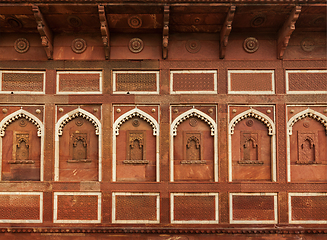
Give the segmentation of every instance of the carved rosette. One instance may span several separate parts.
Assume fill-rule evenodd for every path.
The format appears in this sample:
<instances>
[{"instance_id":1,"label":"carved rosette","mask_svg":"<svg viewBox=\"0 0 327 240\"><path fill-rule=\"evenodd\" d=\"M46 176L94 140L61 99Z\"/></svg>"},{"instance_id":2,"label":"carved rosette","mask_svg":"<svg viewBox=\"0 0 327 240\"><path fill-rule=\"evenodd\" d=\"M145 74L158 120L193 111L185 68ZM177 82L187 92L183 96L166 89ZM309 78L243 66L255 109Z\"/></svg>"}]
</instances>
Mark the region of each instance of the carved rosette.
<instances>
[{"instance_id":1,"label":"carved rosette","mask_svg":"<svg viewBox=\"0 0 327 240\"><path fill-rule=\"evenodd\" d=\"M129 50L133 53L138 53L142 51L144 46L143 42L144 41L139 38L134 38L130 40L129 45Z\"/></svg>"},{"instance_id":2,"label":"carved rosette","mask_svg":"<svg viewBox=\"0 0 327 240\"><path fill-rule=\"evenodd\" d=\"M76 28L81 26L82 24L82 20L78 17L73 15L69 15L71 16L68 16L67 21L70 26Z\"/></svg>"},{"instance_id":3,"label":"carved rosette","mask_svg":"<svg viewBox=\"0 0 327 240\"><path fill-rule=\"evenodd\" d=\"M136 16L131 16L128 20L128 25L132 28L140 28L142 25L142 21L140 17Z\"/></svg>"},{"instance_id":4,"label":"carved rosette","mask_svg":"<svg viewBox=\"0 0 327 240\"><path fill-rule=\"evenodd\" d=\"M244 50L249 53L253 53L257 51L259 47L259 43L257 39L252 37L249 37L245 39L243 45Z\"/></svg>"},{"instance_id":5,"label":"carved rosette","mask_svg":"<svg viewBox=\"0 0 327 240\"><path fill-rule=\"evenodd\" d=\"M185 46L187 51L194 54L195 53L199 52L201 48L201 45L199 41L197 40L192 39L194 40L189 40L187 41Z\"/></svg>"},{"instance_id":6,"label":"carved rosette","mask_svg":"<svg viewBox=\"0 0 327 240\"><path fill-rule=\"evenodd\" d=\"M78 54L83 53L86 49L87 48L86 41L83 39L79 38L72 40L72 46L71 44L72 51Z\"/></svg>"},{"instance_id":7,"label":"carved rosette","mask_svg":"<svg viewBox=\"0 0 327 240\"><path fill-rule=\"evenodd\" d=\"M301 42L301 44L300 44L303 51L308 52L310 52L314 50L315 46L315 41L311 38L304 38Z\"/></svg>"},{"instance_id":8,"label":"carved rosette","mask_svg":"<svg viewBox=\"0 0 327 240\"><path fill-rule=\"evenodd\" d=\"M20 38L15 41L14 46L15 50L19 53L26 53L29 49L29 47L30 45L28 40L24 38Z\"/></svg>"},{"instance_id":9,"label":"carved rosette","mask_svg":"<svg viewBox=\"0 0 327 240\"><path fill-rule=\"evenodd\" d=\"M264 14L260 14L256 16L251 20L251 26L254 27L258 27L262 25L266 22L266 16Z\"/></svg>"}]
</instances>

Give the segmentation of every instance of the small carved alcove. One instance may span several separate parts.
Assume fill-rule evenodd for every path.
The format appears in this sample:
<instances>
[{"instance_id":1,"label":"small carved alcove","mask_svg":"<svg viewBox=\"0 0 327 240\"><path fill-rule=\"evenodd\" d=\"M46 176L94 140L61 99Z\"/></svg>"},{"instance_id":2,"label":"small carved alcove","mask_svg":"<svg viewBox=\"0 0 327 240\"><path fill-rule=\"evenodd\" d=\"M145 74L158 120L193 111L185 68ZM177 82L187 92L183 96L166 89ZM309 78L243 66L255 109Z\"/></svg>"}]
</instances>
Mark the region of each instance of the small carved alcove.
<instances>
[{"instance_id":1,"label":"small carved alcove","mask_svg":"<svg viewBox=\"0 0 327 240\"><path fill-rule=\"evenodd\" d=\"M62 134L59 138L59 181L94 181L98 180L98 138L95 127L91 121L89 121L82 113L78 116L74 116L64 121L68 121L62 128Z\"/></svg>"},{"instance_id":2,"label":"small carved alcove","mask_svg":"<svg viewBox=\"0 0 327 240\"><path fill-rule=\"evenodd\" d=\"M268 181L272 180L272 152L271 135L269 135L269 130L266 124L262 121L253 117L241 117L236 125L235 125L233 134L231 136L231 144L232 166L232 181L261 181L263 180Z\"/></svg>"},{"instance_id":3,"label":"small carved alcove","mask_svg":"<svg viewBox=\"0 0 327 240\"><path fill-rule=\"evenodd\" d=\"M116 136L116 181L156 181L156 136L153 135L153 128L149 123L140 117L134 116L122 124L119 129L119 135Z\"/></svg>"},{"instance_id":4,"label":"small carved alcove","mask_svg":"<svg viewBox=\"0 0 327 240\"><path fill-rule=\"evenodd\" d=\"M10 123L5 130L5 134L2 139L2 180L7 181L40 181L40 171L41 149L41 140L38 134L38 130L37 126L27 119L22 117L21 117L16 120Z\"/></svg>"},{"instance_id":5,"label":"small carved alcove","mask_svg":"<svg viewBox=\"0 0 327 240\"><path fill-rule=\"evenodd\" d=\"M211 134L210 125L200 118L191 116L179 124L176 133L178 133L174 137L174 181L214 181L214 138Z\"/></svg>"},{"instance_id":6,"label":"small carved alcove","mask_svg":"<svg viewBox=\"0 0 327 240\"><path fill-rule=\"evenodd\" d=\"M290 181L299 182L327 182L327 176L326 174L327 170L327 139L326 130L323 124L312 114L311 117L304 115L295 122L291 129L292 134L288 136L289 138L290 149L288 158L290 162Z\"/></svg>"}]
</instances>

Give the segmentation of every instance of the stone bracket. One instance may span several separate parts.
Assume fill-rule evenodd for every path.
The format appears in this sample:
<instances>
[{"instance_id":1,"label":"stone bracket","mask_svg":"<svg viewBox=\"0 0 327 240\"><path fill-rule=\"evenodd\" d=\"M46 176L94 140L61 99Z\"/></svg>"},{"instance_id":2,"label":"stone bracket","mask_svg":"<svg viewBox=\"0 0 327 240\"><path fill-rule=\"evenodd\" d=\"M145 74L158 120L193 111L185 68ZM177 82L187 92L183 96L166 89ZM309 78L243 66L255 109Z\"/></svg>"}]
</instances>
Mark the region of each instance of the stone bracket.
<instances>
[{"instance_id":1,"label":"stone bracket","mask_svg":"<svg viewBox=\"0 0 327 240\"><path fill-rule=\"evenodd\" d=\"M167 59L168 55L168 47L169 29L169 7L167 4L165 7L164 5L163 22L163 34L162 51L163 59Z\"/></svg>"},{"instance_id":2,"label":"stone bracket","mask_svg":"<svg viewBox=\"0 0 327 240\"><path fill-rule=\"evenodd\" d=\"M236 8L236 6L232 5L230 7L228 12L224 23L222 28L220 32L219 53L219 57L220 59L224 59L225 57L225 53L228 42L228 38L230 34L232 28L232 24Z\"/></svg>"},{"instance_id":3,"label":"stone bracket","mask_svg":"<svg viewBox=\"0 0 327 240\"><path fill-rule=\"evenodd\" d=\"M110 51L110 46L109 29L108 24L105 11L105 7L102 5L98 5L98 9L100 22L100 28L102 39L104 45L105 57L107 59L109 59Z\"/></svg>"},{"instance_id":4,"label":"stone bracket","mask_svg":"<svg viewBox=\"0 0 327 240\"><path fill-rule=\"evenodd\" d=\"M277 47L277 55L278 59L283 59L283 57L285 50L288 45L290 38L290 37L292 33L295 29L295 24L298 18L301 11L301 6L295 6L292 11L289 17L285 23L284 23L283 27L279 30L278 34Z\"/></svg>"},{"instance_id":5,"label":"stone bracket","mask_svg":"<svg viewBox=\"0 0 327 240\"><path fill-rule=\"evenodd\" d=\"M38 6L34 5L32 7L32 12L33 10L34 14L37 24L37 30L38 30L41 37L42 42L42 46L44 47L48 59L53 59L53 35L51 30L48 26Z\"/></svg>"}]
</instances>

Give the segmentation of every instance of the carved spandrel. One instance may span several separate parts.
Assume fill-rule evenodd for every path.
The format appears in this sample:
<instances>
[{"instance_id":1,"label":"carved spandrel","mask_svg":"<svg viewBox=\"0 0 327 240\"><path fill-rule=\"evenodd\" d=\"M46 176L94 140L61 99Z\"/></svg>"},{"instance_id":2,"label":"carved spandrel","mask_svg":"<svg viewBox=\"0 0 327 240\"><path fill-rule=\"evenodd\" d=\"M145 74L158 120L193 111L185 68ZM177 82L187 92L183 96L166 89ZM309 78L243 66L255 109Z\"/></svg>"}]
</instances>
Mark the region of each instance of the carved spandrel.
<instances>
[{"instance_id":1,"label":"carved spandrel","mask_svg":"<svg viewBox=\"0 0 327 240\"><path fill-rule=\"evenodd\" d=\"M256 132L249 132L241 131L240 147L241 159L241 160L237 162L240 164L264 164L261 160L260 153L260 134Z\"/></svg>"},{"instance_id":2,"label":"carved spandrel","mask_svg":"<svg viewBox=\"0 0 327 240\"><path fill-rule=\"evenodd\" d=\"M309 165L310 164L318 164L319 162L319 152L318 145L319 147L318 141L317 132L311 131L298 131L298 159L295 164Z\"/></svg>"}]
</instances>

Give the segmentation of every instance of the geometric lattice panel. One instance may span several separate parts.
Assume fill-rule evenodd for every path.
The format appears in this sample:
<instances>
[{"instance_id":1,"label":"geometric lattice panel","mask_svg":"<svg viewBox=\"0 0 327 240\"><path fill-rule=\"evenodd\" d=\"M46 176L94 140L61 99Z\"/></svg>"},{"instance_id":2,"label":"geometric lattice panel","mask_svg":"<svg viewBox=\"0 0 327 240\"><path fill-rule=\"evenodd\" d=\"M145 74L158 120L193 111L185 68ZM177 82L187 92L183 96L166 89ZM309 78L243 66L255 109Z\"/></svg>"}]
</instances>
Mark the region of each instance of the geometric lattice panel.
<instances>
[{"instance_id":1,"label":"geometric lattice panel","mask_svg":"<svg viewBox=\"0 0 327 240\"><path fill-rule=\"evenodd\" d=\"M42 223L43 219L43 193L37 192L0 192L0 223Z\"/></svg>"},{"instance_id":2,"label":"geometric lattice panel","mask_svg":"<svg viewBox=\"0 0 327 240\"><path fill-rule=\"evenodd\" d=\"M295 94L301 94L308 93L312 94L317 93L327 93L327 70L286 70L286 93Z\"/></svg>"},{"instance_id":3,"label":"geometric lattice panel","mask_svg":"<svg viewBox=\"0 0 327 240\"><path fill-rule=\"evenodd\" d=\"M44 93L45 87L45 72L27 71L1 71L0 77L1 81L0 80L1 91L5 93L9 93L13 92L29 94L27 93Z\"/></svg>"},{"instance_id":4,"label":"geometric lattice panel","mask_svg":"<svg viewBox=\"0 0 327 240\"><path fill-rule=\"evenodd\" d=\"M218 224L218 193L171 193L171 197L170 201L171 205L171 223L190 224Z\"/></svg>"},{"instance_id":5,"label":"geometric lattice panel","mask_svg":"<svg viewBox=\"0 0 327 240\"><path fill-rule=\"evenodd\" d=\"M113 93L123 93L150 94L159 94L159 71L113 71Z\"/></svg>"},{"instance_id":6,"label":"geometric lattice panel","mask_svg":"<svg viewBox=\"0 0 327 240\"><path fill-rule=\"evenodd\" d=\"M277 193L230 193L230 223L243 224L273 224L277 223Z\"/></svg>"},{"instance_id":7,"label":"geometric lattice panel","mask_svg":"<svg viewBox=\"0 0 327 240\"><path fill-rule=\"evenodd\" d=\"M170 71L170 86L171 90L170 90L172 94L181 94L185 93L190 94L194 94L211 93L215 94L217 91L217 71L211 70L201 70L203 71L197 70L198 71L192 70L185 70L181 71Z\"/></svg>"},{"instance_id":8,"label":"geometric lattice panel","mask_svg":"<svg viewBox=\"0 0 327 240\"><path fill-rule=\"evenodd\" d=\"M54 223L101 223L101 193L89 192L54 192Z\"/></svg>"},{"instance_id":9,"label":"geometric lattice panel","mask_svg":"<svg viewBox=\"0 0 327 240\"><path fill-rule=\"evenodd\" d=\"M159 223L160 219L160 204L159 193L132 193L121 192L117 193L113 193L112 198L112 222L115 223Z\"/></svg>"},{"instance_id":10,"label":"geometric lattice panel","mask_svg":"<svg viewBox=\"0 0 327 240\"><path fill-rule=\"evenodd\" d=\"M289 193L289 223L300 224L327 224L327 193Z\"/></svg>"},{"instance_id":11,"label":"geometric lattice panel","mask_svg":"<svg viewBox=\"0 0 327 240\"><path fill-rule=\"evenodd\" d=\"M228 70L228 93L233 94L274 94L275 90L274 75L274 70Z\"/></svg>"},{"instance_id":12,"label":"geometric lattice panel","mask_svg":"<svg viewBox=\"0 0 327 240\"><path fill-rule=\"evenodd\" d=\"M84 71L86 72L73 71L75 72L58 71L57 74L57 93L60 94L98 94L102 92L102 72L100 71L96 72Z\"/></svg>"}]
</instances>

